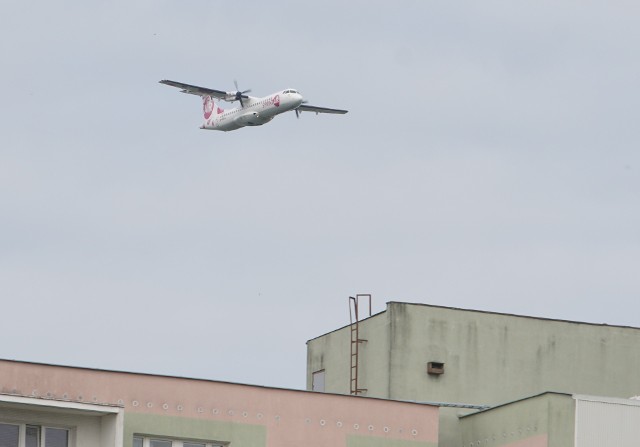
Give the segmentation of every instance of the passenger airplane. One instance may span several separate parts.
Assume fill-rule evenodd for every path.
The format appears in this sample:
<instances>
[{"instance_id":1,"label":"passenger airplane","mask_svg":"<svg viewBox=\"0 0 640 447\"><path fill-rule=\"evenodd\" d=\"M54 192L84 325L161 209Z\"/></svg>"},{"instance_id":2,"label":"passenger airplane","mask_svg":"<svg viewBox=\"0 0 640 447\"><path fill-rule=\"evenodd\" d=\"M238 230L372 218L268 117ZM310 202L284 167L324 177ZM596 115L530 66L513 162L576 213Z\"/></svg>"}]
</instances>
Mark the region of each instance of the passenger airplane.
<instances>
[{"instance_id":1,"label":"passenger airplane","mask_svg":"<svg viewBox=\"0 0 640 447\"><path fill-rule=\"evenodd\" d=\"M230 131L247 126L259 126L269 122L277 115L294 109L297 117L303 111L309 111L319 113L346 114L347 110L336 109L307 105L301 94L297 90L288 89L277 92L265 97L259 98L246 95L251 90L239 91L236 83L236 91L228 92L201 87L168 80L161 80L160 83L182 89L182 93L193 94L201 97L203 102L204 122L200 128L209 130ZM229 110L224 110L214 103L213 98L229 102L240 101L240 107Z\"/></svg>"}]
</instances>

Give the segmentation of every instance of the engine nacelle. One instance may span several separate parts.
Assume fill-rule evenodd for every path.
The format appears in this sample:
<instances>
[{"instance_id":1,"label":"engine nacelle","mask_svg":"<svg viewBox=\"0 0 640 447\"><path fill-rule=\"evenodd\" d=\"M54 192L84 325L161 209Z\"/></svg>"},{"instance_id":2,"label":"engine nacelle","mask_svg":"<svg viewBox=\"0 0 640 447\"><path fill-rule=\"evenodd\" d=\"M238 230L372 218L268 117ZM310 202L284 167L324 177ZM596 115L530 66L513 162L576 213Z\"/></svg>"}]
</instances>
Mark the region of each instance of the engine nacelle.
<instances>
[{"instance_id":1,"label":"engine nacelle","mask_svg":"<svg viewBox=\"0 0 640 447\"><path fill-rule=\"evenodd\" d=\"M224 101L231 102L236 100L236 92L226 92L226 96L224 97Z\"/></svg>"}]
</instances>

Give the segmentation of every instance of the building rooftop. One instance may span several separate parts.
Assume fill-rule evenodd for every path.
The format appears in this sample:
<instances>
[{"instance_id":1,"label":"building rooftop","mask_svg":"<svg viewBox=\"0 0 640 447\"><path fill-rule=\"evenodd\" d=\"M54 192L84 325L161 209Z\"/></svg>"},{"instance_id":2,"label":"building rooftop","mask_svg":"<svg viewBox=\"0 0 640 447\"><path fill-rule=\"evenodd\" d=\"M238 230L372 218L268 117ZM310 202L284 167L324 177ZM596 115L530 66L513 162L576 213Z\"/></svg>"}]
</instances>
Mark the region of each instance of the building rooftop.
<instances>
[{"instance_id":1,"label":"building rooftop","mask_svg":"<svg viewBox=\"0 0 640 447\"><path fill-rule=\"evenodd\" d=\"M416 306L464 312L502 316L517 318L521 318L544 321L564 323L597 326L628 329L640 330L639 327L620 325L615 325L604 323L599 323L562 319L506 313L501 312L471 309L467 309L447 306L419 303L396 301L387 301L387 309L386 309L361 320L359 321L362 322L386 313L390 304L398 304ZM351 325L348 324L308 340L307 342L314 340L346 328Z\"/></svg>"}]
</instances>

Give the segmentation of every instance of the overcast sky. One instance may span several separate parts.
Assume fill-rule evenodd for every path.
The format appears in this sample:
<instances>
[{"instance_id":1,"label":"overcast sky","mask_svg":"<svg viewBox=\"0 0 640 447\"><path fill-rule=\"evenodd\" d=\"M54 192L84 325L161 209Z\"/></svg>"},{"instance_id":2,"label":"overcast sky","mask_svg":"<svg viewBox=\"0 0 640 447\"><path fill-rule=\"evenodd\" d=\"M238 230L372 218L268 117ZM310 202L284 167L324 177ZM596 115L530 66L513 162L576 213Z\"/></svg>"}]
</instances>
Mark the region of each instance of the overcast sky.
<instances>
[{"instance_id":1,"label":"overcast sky","mask_svg":"<svg viewBox=\"0 0 640 447\"><path fill-rule=\"evenodd\" d=\"M205 378L304 389L307 340L349 323L348 295L372 292L375 312L384 310L386 301L404 301L640 327L640 57L640 3L633 1L325 1L321 2L173 1L51 1L4 0L0 8L0 283L2 310L0 358ZM299 89L310 104L349 109L348 115L285 114L264 126L226 133L198 130L202 120L200 99L159 83L162 78L231 91L234 79L258 96L289 87Z\"/></svg>"}]
</instances>

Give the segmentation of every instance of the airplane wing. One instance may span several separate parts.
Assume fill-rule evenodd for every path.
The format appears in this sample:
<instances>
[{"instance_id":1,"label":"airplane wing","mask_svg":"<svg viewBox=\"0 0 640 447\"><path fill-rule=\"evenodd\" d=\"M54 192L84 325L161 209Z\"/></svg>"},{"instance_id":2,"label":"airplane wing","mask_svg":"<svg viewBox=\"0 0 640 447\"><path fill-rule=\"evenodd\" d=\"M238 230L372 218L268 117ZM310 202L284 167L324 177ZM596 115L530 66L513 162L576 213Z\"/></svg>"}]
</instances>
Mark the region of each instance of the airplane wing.
<instances>
[{"instance_id":1,"label":"airplane wing","mask_svg":"<svg viewBox=\"0 0 640 447\"><path fill-rule=\"evenodd\" d=\"M213 89L186 84L169 80L161 80L160 83L182 89L181 93L194 94L192 95L203 96L208 95L219 99L223 99L227 96L227 92Z\"/></svg>"},{"instance_id":2,"label":"airplane wing","mask_svg":"<svg viewBox=\"0 0 640 447\"><path fill-rule=\"evenodd\" d=\"M349 113L347 110L327 108L303 104L298 107L296 111L306 111L315 112L316 114L320 113L343 114Z\"/></svg>"}]
</instances>

